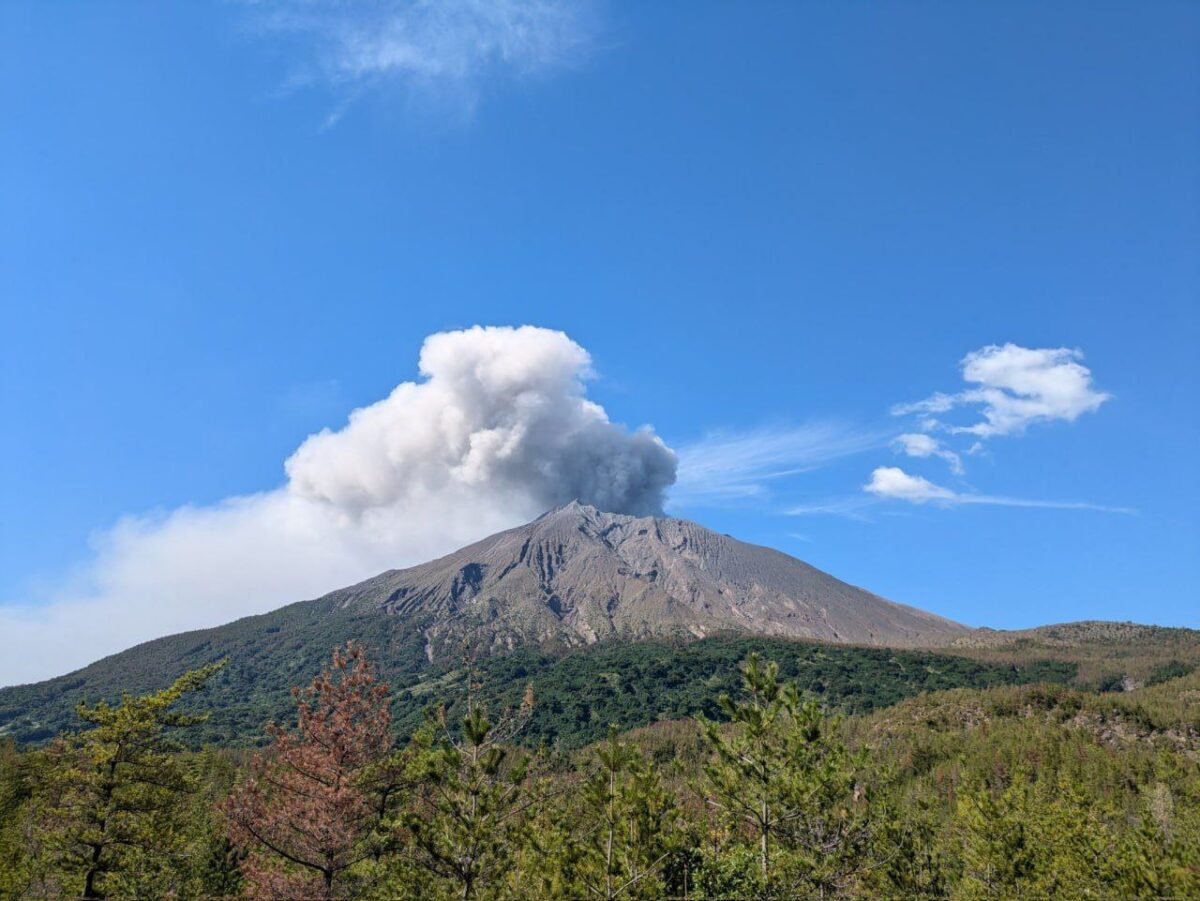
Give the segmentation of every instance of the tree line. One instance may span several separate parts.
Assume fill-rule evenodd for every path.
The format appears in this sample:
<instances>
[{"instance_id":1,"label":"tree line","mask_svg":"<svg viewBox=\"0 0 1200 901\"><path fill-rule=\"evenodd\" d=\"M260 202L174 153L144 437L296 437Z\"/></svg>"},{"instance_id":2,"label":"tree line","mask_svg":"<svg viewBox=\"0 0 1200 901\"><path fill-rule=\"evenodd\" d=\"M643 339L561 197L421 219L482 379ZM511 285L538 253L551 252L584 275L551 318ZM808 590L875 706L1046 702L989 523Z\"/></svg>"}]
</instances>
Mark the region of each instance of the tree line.
<instances>
[{"instance_id":1,"label":"tree line","mask_svg":"<svg viewBox=\"0 0 1200 901\"><path fill-rule=\"evenodd\" d=\"M912 724L845 723L780 677L776 666L752 654L741 665L741 692L718 700L721 715L624 735L613 725L604 741L572 755L518 741L538 702L531 689L508 709L490 709L478 682L468 678L461 717L437 703L407 741L395 742L391 720L392 696L360 646L349 642L310 684L293 690L297 714L292 726L270 725L270 745L256 754L226 750L185 751L179 737L204 717L179 711L180 700L201 690L222 664L191 671L162 691L77 707L86 728L37 750L0 749L0 895L16 898L252 898L574 899L931 897L1184 897L1200 895L1200 777L1194 756L1149 745L1119 751L1081 730L1027 716L964 728L932 719Z\"/></svg>"}]
</instances>

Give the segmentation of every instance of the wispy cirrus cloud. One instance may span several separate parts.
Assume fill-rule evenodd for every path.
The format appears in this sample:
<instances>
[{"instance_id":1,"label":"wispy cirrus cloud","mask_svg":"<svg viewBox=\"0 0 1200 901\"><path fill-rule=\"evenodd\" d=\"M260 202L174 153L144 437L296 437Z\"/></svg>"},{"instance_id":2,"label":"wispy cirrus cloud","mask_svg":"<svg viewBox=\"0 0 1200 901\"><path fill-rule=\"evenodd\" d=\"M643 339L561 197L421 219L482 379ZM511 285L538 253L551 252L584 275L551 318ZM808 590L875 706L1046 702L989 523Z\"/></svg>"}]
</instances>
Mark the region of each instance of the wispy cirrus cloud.
<instances>
[{"instance_id":1,"label":"wispy cirrus cloud","mask_svg":"<svg viewBox=\"0 0 1200 901\"><path fill-rule=\"evenodd\" d=\"M877 504L877 499L864 495L852 495L791 506L784 511L785 515L794 516L838 516L868 522L869 518L863 511Z\"/></svg>"},{"instance_id":2,"label":"wispy cirrus cloud","mask_svg":"<svg viewBox=\"0 0 1200 901\"><path fill-rule=\"evenodd\" d=\"M339 92L343 106L365 91L399 90L408 95L439 101L469 116L485 88L502 79L525 77L576 64L588 55L598 28L597 4L588 0L273 0L249 0L245 4L251 29L259 35L294 41L300 53L289 81L295 86L326 86Z\"/></svg>"},{"instance_id":3,"label":"wispy cirrus cloud","mask_svg":"<svg viewBox=\"0 0 1200 901\"><path fill-rule=\"evenodd\" d=\"M740 432L716 431L693 443L677 448L679 463L676 482L668 494L671 507L716 505L769 496L773 482L816 468L839 458L887 445L888 432L841 422L819 421L796 426L764 427Z\"/></svg>"},{"instance_id":4,"label":"wispy cirrus cloud","mask_svg":"<svg viewBox=\"0 0 1200 901\"><path fill-rule=\"evenodd\" d=\"M1086 502L1032 499L1003 496L956 490L907 472L898 467L884 466L873 470L867 483L862 486L862 493L793 506L785 511L788 516L838 516L865 522L870 521L870 510L888 501L903 501L917 506L926 505L946 508L968 505L981 505L1026 508L1090 511L1116 514L1137 515L1137 509Z\"/></svg>"}]
</instances>

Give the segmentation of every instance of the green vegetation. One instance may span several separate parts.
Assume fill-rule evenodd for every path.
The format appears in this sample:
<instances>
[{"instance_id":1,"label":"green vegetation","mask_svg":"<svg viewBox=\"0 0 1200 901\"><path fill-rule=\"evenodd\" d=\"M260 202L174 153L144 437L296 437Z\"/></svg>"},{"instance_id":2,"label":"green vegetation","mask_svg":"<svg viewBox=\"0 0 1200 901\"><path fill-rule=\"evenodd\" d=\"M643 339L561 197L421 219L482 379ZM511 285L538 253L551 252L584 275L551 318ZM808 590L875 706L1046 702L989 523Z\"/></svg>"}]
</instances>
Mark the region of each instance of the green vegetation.
<instances>
[{"instance_id":1,"label":"green vegetation","mask_svg":"<svg viewBox=\"0 0 1200 901\"><path fill-rule=\"evenodd\" d=\"M796 682L802 693L818 698L826 708L849 713L868 712L925 692L958 687L983 687L1037 681L1067 682L1076 671L1070 663L1038 663L1027 667L984 663L944 654L797 642L784 639L719 637L683 644L656 642L601 645L563 657L522 651L480 661L475 670L478 681L495 692L484 698L500 707L515 706L526 683L532 686L537 703L522 741L570 749L601 740L611 722L627 728L698 715L720 719L727 715L718 700L721 695L735 693L740 685L739 662L754 652L777 663L782 679ZM464 672L451 672L436 682L440 694L460 695ZM398 714L402 724L415 724L416 711ZM426 698L424 683L414 693L417 699Z\"/></svg>"},{"instance_id":2,"label":"green vegetation","mask_svg":"<svg viewBox=\"0 0 1200 901\"><path fill-rule=\"evenodd\" d=\"M751 653L727 674L711 667L756 643L724 639L691 646L693 658L653 655L650 644L629 647L629 672L611 669L616 647L566 658L505 658L513 682L489 691L480 665L468 681L452 673L420 684L425 713L408 739L395 740L389 717L393 693L379 680L360 647L351 645L295 699L295 726L273 727L271 747L255 755L179 750L181 734L207 725L179 709L186 698L203 708L224 671L190 672L166 689L81 709L87 728L30 751L0 745L0 897L262 897L488 899L842 898L1197 897L1200 888L1200 673L1162 669L1153 686L1104 694L1052 683L1004 684L989 666L978 671L997 684L924 693L866 713L835 716L813 690L782 677L785 671L831 679L830 660L853 661L892 682L942 665L939 656L842 649L861 656L841 658L823 646L769 643L784 656L777 666ZM581 678L606 672L690 686L688 658L715 684L736 683L700 705L709 715L660 722L624 732L611 725L600 742L572 751L528 741L538 717L537 677L561 677L572 658ZM839 696L861 698L847 687L863 681L847 669ZM562 683L560 701L582 683Z\"/></svg>"},{"instance_id":3,"label":"green vegetation","mask_svg":"<svg viewBox=\"0 0 1200 901\"><path fill-rule=\"evenodd\" d=\"M531 683L538 703L520 741L571 750L601 739L612 722L631 727L697 715L720 718L719 694L736 692L738 663L753 652L778 662L781 675L828 708L848 713L865 713L922 693L958 687L980 688L1037 681L1066 682L1075 675L1076 665L1060 661L984 662L944 653L868 648L764 638L718 637L688 643L663 641L601 644L566 655L523 649L456 668L428 666L418 641L381 629L391 624L388 617L363 617L361 626L375 630L356 638L381 662L380 674L393 688L392 716L399 736L411 735L422 723L425 709L432 702L449 699L452 722L462 715L468 672L485 687L484 700L499 708L519 706L525 686ZM232 661L212 679L202 705L209 717L189 735L194 748L211 743L231 747L265 745L267 721L287 722L293 715L291 684L323 663L307 655L313 643L305 628L326 627L333 616L299 622L260 646L249 629L244 639L252 644L231 649ZM82 725L72 711L82 692L112 700L120 695L125 669L109 668L89 677L61 680L0 692L0 730L23 742L36 742ZM206 665L216 645L229 650L230 643L193 640L180 650L180 667ZM335 629L337 646L355 636ZM131 690L151 690L142 676Z\"/></svg>"},{"instance_id":4,"label":"green vegetation","mask_svg":"<svg viewBox=\"0 0 1200 901\"><path fill-rule=\"evenodd\" d=\"M78 713L89 729L56 740L43 751L21 757L7 752L4 794L7 817L0 835L0 894L35 897L153 897L202 889L211 846L225 843L213 824L209 803L191 803L202 787L221 780L220 758L212 755L198 762L184 755L173 734L202 720L174 709L183 696L199 691L219 667L220 663L185 674L166 689L140 697L125 695L119 704L80 705Z\"/></svg>"},{"instance_id":5,"label":"green vegetation","mask_svg":"<svg viewBox=\"0 0 1200 901\"><path fill-rule=\"evenodd\" d=\"M484 706L470 702L457 736L445 728L444 718L418 733L410 748L413 804L402 812L397 823L408 839L407 860L412 866L395 873L394 892L399 898L430 890L443 897L475 898L489 894L492 886L503 883L510 874L523 839L523 815L535 801L528 788L529 758L525 753L511 751L507 744L528 715L533 700L529 697L516 713L492 722Z\"/></svg>"},{"instance_id":6,"label":"green vegetation","mask_svg":"<svg viewBox=\"0 0 1200 901\"><path fill-rule=\"evenodd\" d=\"M701 721L704 739L714 752L702 768L701 795L730 835L748 834L757 851L757 865L751 869L739 865L745 858L745 841L728 841L700 871L698 882L709 894L743 896L824 897L841 893L853 886L868 861L871 816L867 800L857 796L856 787L866 761L866 752L851 753L836 735L838 720L828 720L814 699L803 703L795 686L778 682L778 669L773 663L765 666L752 654L743 669L745 700L735 700L724 694L720 701L732 727L721 728L711 721Z\"/></svg>"},{"instance_id":7,"label":"green vegetation","mask_svg":"<svg viewBox=\"0 0 1200 901\"><path fill-rule=\"evenodd\" d=\"M369 648L374 658L386 662L385 675L394 686L412 684L427 667L420 631L401 624L398 618L337 609L331 602L322 600L293 604L265 615L250 617L213 629L174 635L138 646L65 676L39 683L0 690L0 736L8 735L23 744L43 742L64 731L75 731L83 726L73 712L80 701L117 700L122 692L145 693L169 683L180 673L224 659L229 663L210 681L203 703L209 719L188 735L193 746L216 744L227 746L266 743L265 723L294 716L291 687L306 681L326 663L330 649L354 639Z\"/></svg>"},{"instance_id":8,"label":"green vegetation","mask_svg":"<svg viewBox=\"0 0 1200 901\"><path fill-rule=\"evenodd\" d=\"M560 894L566 894L569 886L578 886L607 901L624 896L655 896L663 893L666 861L681 848L677 838L678 812L673 795L664 788L659 772L634 745L621 741L616 726L610 726L608 739L594 750L594 768L584 783L581 795L582 821L597 823L597 828L574 840L577 853L556 852L558 860L564 863ZM568 823L562 823L559 831L570 844L574 838ZM541 849L542 856L553 860L555 856L545 844Z\"/></svg>"},{"instance_id":9,"label":"green vegetation","mask_svg":"<svg viewBox=\"0 0 1200 901\"><path fill-rule=\"evenodd\" d=\"M903 821L901 843L921 850L922 865L910 874L914 885L941 885L960 897L1192 897L1200 887L1200 679L1193 675L1141 691L1099 696L1058 686L1020 686L979 692L953 691L911 700L848 724L849 741L872 748L877 768L890 770L891 798Z\"/></svg>"},{"instance_id":10,"label":"green vegetation","mask_svg":"<svg viewBox=\"0 0 1200 901\"><path fill-rule=\"evenodd\" d=\"M1189 674L1197 669L1197 665L1187 663L1177 660L1171 660L1158 665L1151 670L1145 681L1145 686L1151 686L1163 683Z\"/></svg>"}]
</instances>

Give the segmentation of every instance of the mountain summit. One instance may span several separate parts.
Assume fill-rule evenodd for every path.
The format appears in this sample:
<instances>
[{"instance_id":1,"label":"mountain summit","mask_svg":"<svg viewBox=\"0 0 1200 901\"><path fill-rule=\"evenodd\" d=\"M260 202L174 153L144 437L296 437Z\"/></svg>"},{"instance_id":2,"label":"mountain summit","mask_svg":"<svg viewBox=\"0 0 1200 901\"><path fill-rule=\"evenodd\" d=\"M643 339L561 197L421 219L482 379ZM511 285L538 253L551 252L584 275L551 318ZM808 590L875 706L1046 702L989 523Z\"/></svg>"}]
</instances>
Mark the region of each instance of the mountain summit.
<instances>
[{"instance_id":1,"label":"mountain summit","mask_svg":"<svg viewBox=\"0 0 1200 901\"><path fill-rule=\"evenodd\" d=\"M682 519L610 514L574 501L520 527L494 535L440 559L408 569L391 571L330 596L345 608L374 608L407 620L423 631L425 652L430 661L457 653L466 641L480 651L499 652L521 645L571 647L607 640L673 636L700 637L727 631L889 646L933 645L951 641L969 631L964 626L858 589L779 551L744 543Z\"/></svg>"}]
</instances>

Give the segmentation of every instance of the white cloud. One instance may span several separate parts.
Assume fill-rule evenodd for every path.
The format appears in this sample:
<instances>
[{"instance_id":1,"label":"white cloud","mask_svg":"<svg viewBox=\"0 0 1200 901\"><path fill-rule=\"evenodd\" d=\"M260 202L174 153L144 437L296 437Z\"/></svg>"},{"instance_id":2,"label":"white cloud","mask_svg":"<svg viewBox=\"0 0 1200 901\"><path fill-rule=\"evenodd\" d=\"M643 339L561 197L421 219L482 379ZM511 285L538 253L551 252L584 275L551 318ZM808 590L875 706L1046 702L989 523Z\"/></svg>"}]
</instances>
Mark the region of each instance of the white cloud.
<instances>
[{"instance_id":1,"label":"white cloud","mask_svg":"<svg viewBox=\"0 0 1200 901\"><path fill-rule=\"evenodd\" d=\"M956 453L943 447L938 440L927 434L921 433L906 433L897 437L893 443L894 448L911 457L926 458L935 456L944 460L948 463L953 473L962 475L963 467L960 456Z\"/></svg>"},{"instance_id":2,"label":"white cloud","mask_svg":"<svg viewBox=\"0 0 1200 901\"><path fill-rule=\"evenodd\" d=\"M1061 501L1048 501L958 492L931 482L923 477L912 475L897 467L879 467L872 472L870 481L862 487L864 491L882 499L896 499L918 504L934 502L946 505L974 504L1034 508L1080 510L1126 514L1137 514L1132 508L1114 507L1083 502Z\"/></svg>"},{"instance_id":3,"label":"white cloud","mask_svg":"<svg viewBox=\"0 0 1200 901\"><path fill-rule=\"evenodd\" d=\"M138 642L171 632L211 626L350 584L384 569L414 564L527 520L551 506L577 498L611 510L644 513L658 511L676 470L675 454L647 429L631 432L609 421L603 409L584 396L591 363L587 352L562 333L538 328L478 328L428 337L420 356L421 382L402 383L384 400L353 412L343 429L311 435L286 462L287 480L281 488L204 507L185 507L160 515L130 517L96 538L94 557L69 585L42 604L0 605L0 685L56 675Z\"/></svg>"},{"instance_id":4,"label":"white cloud","mask_svg":"<svg viewBox=\"0 0 1200 901\"><path fill-rule=\"evenodd\" d=\"M307 68L292 77L296 83L321 83L350 91L399 85L411 92L448 98L472 108L484 87L505 76L525 76L575 62L586 53L595 24L593 4L587 0L369 0L360 3L341 0L250 0L251 21L263 32L300 39L308 58Z\"/></svg>"},{"instance_id":5,"label":"white cloud","mask_svg":"<svg viewBox=\"0 0 1200 901\"><path fill-rule=\"evenodd\" d=\"M794 427L762 428L744 432L715 432L696 442L680 448L678 478L670 493L670 506L697 506L767 496L772 481L802 472L836 459L884 445L887 440L881 433L838 422L816 422Z\"/></svg>"},{"instance_id":6,"label":"white cloud","mask_svg":"<svg viewBox=\"0 0 1200 901\"><path fill-rule=\"evenodd\" d=\"M1093 388L1091 371L1081 363L1082 354L1078 349L1060 348L1029 349L1010 343L1002 345L990 345L966 355L961 362L964 381L979 386L956 394L937 393L917 403L896 405L893 415L925 414L927 428L943 427L952 433L971 434L982 438L1019 433L1031 424L1056 420L1073 421L1083 414L1097 410L1111 396ZM961 405L979 406L984 420L967 426L948 425L929 415L946 412Z\"/></svg>"},{"instance_id":7,"label":"white cloud","mask_svg":"<svg viewBox=\"0 0 1200 901\"><path fill-rule=\"evenodd\" d=\"M915 503L922 503L932 500L954 500L958 497L952 490L936 485L921 477L911 475L896 467L878 467L872 473L870 482L864 486L864 491L880 497L901 499Z\"/></svg>"}]
</instances>

